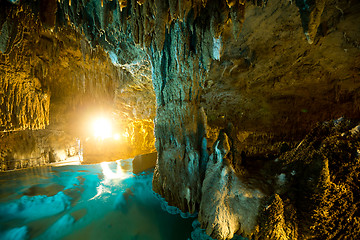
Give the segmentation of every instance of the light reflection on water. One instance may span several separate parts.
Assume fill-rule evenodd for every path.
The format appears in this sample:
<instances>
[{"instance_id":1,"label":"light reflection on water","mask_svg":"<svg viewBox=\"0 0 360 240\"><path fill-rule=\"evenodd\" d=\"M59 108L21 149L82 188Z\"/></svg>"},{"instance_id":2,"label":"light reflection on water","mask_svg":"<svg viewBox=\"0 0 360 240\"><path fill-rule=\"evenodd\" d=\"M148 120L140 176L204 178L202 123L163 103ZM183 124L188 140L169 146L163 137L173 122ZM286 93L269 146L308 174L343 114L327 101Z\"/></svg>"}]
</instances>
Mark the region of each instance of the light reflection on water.
<instances>
[{"instance_id":1,"label":"light reflection on water","mask_svg":"<svg viewBox=\"0 0 360 240\"><path fill-rule=\"evenodd\" d=\"M152 171L136 175L121 169L120 161L116 162L91 165L64 166L58 167L41 167L5 173L0 173L0 239L185 239L189 238L192 230L191 224L194 218L183 219L178 215L172 215L162 210L164 204L155 194L152 190Z\"/></svg>"},{"instance_id":2,"label":"light reflection on water","mask_svg":"<svg viewBox=\"0 0 360 240\"><path fill-rule=\"evenodd\" d=\"M115 163L108 162L104 162L100 163L100 164L104 178L103 179L97 187L97 194L89 200L92 200L100 197L106 193L107 193L111 194L112 188L113 187L119 184L119 181L135 176L132 173L124 171L121 167L121 165L120 160L116 160L116 171L114 171L109 167Z\"/></svg>"},{"instance_id":3,"label":"light reflection on water","mask_svg":"<svg viewBox=\"0 0 360 240\"><path fill-rule=\"evenodd\" d=\"M115 162L116 164L116 171L114 171L111 169L110 168L110 162L103 162L100 164L102 168L102 171L104 175L105 181L108 181L114 179L124 179L132 176L132 174L128 172L125 172L121 167L120 159Z\"/></svg>"}]
</instances>

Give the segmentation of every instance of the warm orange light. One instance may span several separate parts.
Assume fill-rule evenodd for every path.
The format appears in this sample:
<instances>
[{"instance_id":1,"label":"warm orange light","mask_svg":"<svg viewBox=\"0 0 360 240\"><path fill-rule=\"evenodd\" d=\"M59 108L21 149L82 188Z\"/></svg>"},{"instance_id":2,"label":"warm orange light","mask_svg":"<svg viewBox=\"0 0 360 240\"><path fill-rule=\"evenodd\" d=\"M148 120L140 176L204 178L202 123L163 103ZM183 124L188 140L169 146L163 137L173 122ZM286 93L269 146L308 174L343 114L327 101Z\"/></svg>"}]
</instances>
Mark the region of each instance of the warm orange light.
<instances>
[{"instance_id":1,"label":"warm orange light","mask_svg":"<svg viewBox=\"0 0 360 240\"><path fill-rule=\"evenodd\" d=\"M129 134L130 133L126 132L122 134L124 136L122 137L128 138L129 136Z\"/></svg>"},{"instance_id":2,"label":"warm orange light","mask_svg":"<svg viewBox=\"0 0 360 240\"><path fill-rule=\"evenodd\" d=\"M110 120L103 117L101 117L94 120L93 125L94 137L101 140L112 137L112 129L111 122Z\"/></svg>"},{"instance_id":3,"label":"warm orange light","mask_svg":"<svg viewBox=\"0 0 360 240\"><path fill-rule=\"evenodd\" d=\"M118 141L119 139L120 141L120 134L116 133L113 135L113 139Z\"/></svg>"}]
</instances>

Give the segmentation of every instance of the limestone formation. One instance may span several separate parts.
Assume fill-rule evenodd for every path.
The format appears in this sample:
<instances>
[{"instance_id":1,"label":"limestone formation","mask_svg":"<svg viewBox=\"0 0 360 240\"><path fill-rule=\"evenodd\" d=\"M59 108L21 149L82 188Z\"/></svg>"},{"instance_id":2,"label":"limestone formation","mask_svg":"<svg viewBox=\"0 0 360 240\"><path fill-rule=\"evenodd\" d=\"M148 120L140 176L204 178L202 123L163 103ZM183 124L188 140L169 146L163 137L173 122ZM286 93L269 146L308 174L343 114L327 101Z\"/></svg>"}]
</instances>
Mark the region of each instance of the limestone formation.
<instances>
[{"instance_id":1,"label":"limestone formation","mask_svg":"<svg viewBox=\"0 0 360 240\"><path fill-rule=\"evenodd\" d=\"M206 229L206 233L215 239L232 239L235 233L240 233L244 236L250 236L255 231L257 224L257 215L263 199L265 195L261 190L248 184L239 178L229 161L229 157L231 149L229 144L229 140L226 133L221 133L214 147L214 151L209 160L202 188L202 196L199 215L199 219L202 228Z\"/></svg>"},{"instance_id":2,"label":"limestone formation","mask_svg":"<svg viewBox=\"0 0 360 240\"><path fill-rule=\"evenodd\" d=\"M0 154L0 172L5 171L16 170L24 168L36 167L64 161L71 157L75 159L79 160L81 150L79 144L78 139L62 131L55 131L43 130L33 131L25 130L9 133L1 133L0 138L1 153Z\"/></svg>"},{"instance_id":3,"label":"limestone formation","mask_svg":"<svg viewBox=\"0 0 360 240\"><path fill-rule=\"evenodd\" d=\"M231 239L236 233L254 239L339 239L349 237L355 239L359 237L358 213L356 197L359 193L358 180L359 156L358 152L359 144L359 138L358 123L343 118L319 124L293 149L282 154L276 159L261 160L262 166L252 170L251 164L242 166L244 171L235 171L229 159L231 141L222 130L214 146L214 151L209 160L204 181L202 187L202 196L199 215L199 219L202 228L206 229L206 233L216 239Z\"/></svg>"}]
</instances>

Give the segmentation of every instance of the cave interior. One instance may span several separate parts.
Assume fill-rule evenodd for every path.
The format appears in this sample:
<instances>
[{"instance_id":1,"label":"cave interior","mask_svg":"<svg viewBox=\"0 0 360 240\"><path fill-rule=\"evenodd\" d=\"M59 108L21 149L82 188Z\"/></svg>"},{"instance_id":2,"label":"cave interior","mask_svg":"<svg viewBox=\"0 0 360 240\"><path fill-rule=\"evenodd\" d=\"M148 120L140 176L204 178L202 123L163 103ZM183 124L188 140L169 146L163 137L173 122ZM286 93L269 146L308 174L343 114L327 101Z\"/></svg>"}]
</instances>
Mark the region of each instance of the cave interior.
<instances>
[{"instance_id":1,"label":"cave interior","mask_svg":"<svg viewBox=\"0 0 360 240\"><path fill-rule=\"evenodd\" d=\"M72 164L95 164L133 158L133 172L137 174L146 169L154 168L150 188L171 206L196 218L191 239L360 239L360 2L354 0L88 0L0 0L0 176L33 168ZM131 193L125 192L126 199Z\"/></svg>"}]
</instances>

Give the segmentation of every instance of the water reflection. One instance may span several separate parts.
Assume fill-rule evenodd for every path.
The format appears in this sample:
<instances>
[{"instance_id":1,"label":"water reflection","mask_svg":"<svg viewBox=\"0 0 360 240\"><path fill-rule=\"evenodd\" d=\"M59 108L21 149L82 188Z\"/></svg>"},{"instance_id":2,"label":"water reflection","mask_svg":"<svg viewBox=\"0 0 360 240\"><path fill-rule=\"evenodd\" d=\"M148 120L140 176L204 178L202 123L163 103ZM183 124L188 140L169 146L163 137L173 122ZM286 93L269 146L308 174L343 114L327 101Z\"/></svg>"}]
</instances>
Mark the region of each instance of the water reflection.
<instances>
[{"instance_id":1,"label":"water reflection","mask_svg":"<svg viewBox=\"0 0 360 240\"><path fill-rule=\"evenodd\" d=\"M98 187L97 188L97 194L89 200L92 200L101 197L107 197L102 195L107 194L111 194L112 192L111 190L114 185L118 185L120 181L126 179L130 177L132 177L133 174L124 171L121 166L120 160L115 161L116 165L116 168L114 172L110 167L110 166L114 165L114 163L114 162L103 162L100 164L104 178L100 183Z\"/></svg>"},{"instance_id":2,"label":"water reflection","mask_svg":"<svg viewBox=\"0 0 360 240\"><path fill-rule=\"evenodd\" d=\"M114 171L110 169L110 164L114 164L113 163L107 162L103 162L100 164L102 168L102 171L104 175L104 181L107 182L114 179L124 179L129 177L132 175L128 172L126 172L122 169L121 165L120 160L117 160L116 163L116 169L115 173Z\"/></svg>"},{"instance_id":3,"label":"water reflection","mask_svg":"<svg viewBox=\"0 0 360 240\"><path fill-rule=\"evenodd\" d=\"M0 207L0 239L118 239L186 239L190 237L192 229L191 225L192 219L184 219L177 215L172 215L162 210L163 203L152 190L152 171L136 175L120 167L125 163L115 162L90 165L51 167L45 167L16 171L9 173L0 174L0 194L1 198Z\"/></svg>"}]
</instances>

